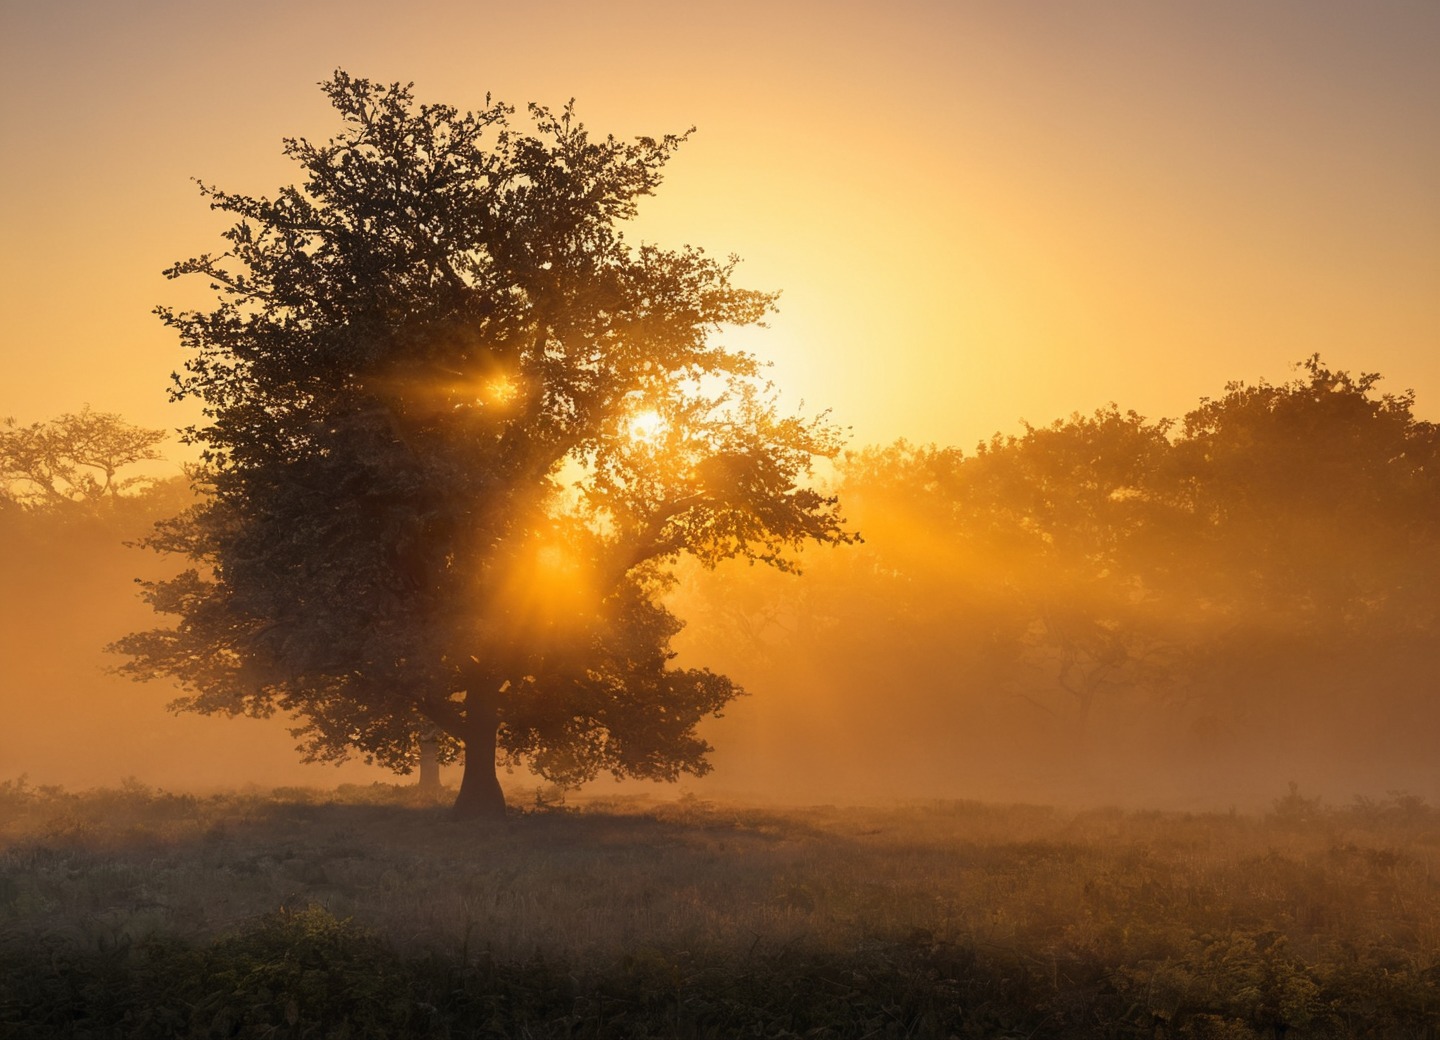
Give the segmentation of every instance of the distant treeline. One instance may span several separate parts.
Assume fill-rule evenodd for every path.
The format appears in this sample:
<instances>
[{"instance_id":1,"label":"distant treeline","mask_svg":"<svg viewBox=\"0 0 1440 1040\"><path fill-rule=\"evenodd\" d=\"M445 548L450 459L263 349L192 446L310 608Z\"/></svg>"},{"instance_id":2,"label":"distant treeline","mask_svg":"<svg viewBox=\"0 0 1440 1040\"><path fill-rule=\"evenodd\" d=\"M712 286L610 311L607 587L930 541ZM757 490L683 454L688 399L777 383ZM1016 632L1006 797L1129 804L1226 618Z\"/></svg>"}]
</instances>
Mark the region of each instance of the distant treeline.
<instances>
[{"instance_id":1,"label":"distant treeline","mask_svg":"<svg viewBox=\"0 0 1440 1040\"><path fill-rule=\"evenodd\" d=\"M1425 784L1440 719L1440 430L1415 416L1413 394L1380 394L1377 375L1333 371L1312 357L1287 384L1232 384L1179 420L1150 420L1113 406L982 443L975 451L900 443L854 451L836 461L833 487L864 543L805 552L802 577L736 565L680 583L678 613L689 620L687 660L733 675L756 695L713 731L722 781L861 793L869 789L1058 798L1054 785L1094 779L1093 797L1168 777L1171 793L1215 787L1217 777L1269 793L1288 778L1350 794ZM127 467L157 457L160 435L87 410L44 425L0 428L0 556L16 602L50 603L67 624L86 626L85 614L66 613L70 587L83 587L90 614L102 600L130 601L136 561L119 544L185 507L188 480L131 482ZM94 625L97 648L115 635L113 623Z\"/></svg>"},{"instance_id":2,"label":"distant treeline","mask_svg":"<svg viewBox=\"0 0 1440 1040\"><path fill-rule=\"evenodd\" d=\"M851 453L838 463L837 491L865 544L806 554L802 581L739 567L702 586L702 601L684 606L699 654L765 694L789 700L770 723L774 742L792 747L808 733L828 749L802 765L810 773L888 772L904 783L966 784L1011 764L1032 778L1051 768L1056 782L1087 772L1112 784L1133 783L1166 767L1181 788L1249 770L1257 783L1298 774L1332 778L1353 793L1377 777L1395 786L1431 757L1440 714L1440 430L1413 415L1413 395L1377 393L1378 375L1331 371L1313 357L1284 385L1233 383L1178 421L1154 421L1110 407L983 443L973 452L903 443Z\"/></svg>"}]
</instances>

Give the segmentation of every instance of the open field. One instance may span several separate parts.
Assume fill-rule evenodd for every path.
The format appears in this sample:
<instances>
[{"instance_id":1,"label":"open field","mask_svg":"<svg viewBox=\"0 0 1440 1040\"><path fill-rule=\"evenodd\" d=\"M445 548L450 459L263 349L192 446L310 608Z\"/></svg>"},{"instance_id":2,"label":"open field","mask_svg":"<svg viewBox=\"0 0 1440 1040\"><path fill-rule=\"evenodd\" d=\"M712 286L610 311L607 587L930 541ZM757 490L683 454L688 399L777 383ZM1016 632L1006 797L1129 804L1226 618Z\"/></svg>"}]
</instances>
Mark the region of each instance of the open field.
<instances>
[{"instance_id":1,"label":"open field","mask_svg":"<svg viewBox=\"0 0 1440 1040\"><path fill-rule=\"evenodd\" d=\"M494 826L458 825L402 787L289 790L197 797L128 786L79 794L0 784L0 1035L22 1037L588 1037L693 1036L1434 1037L1440 1034L1440 814L1413 796L1327 808L1292 790L1265 816L1089 812L951 802L860 808L761 809L705 803L614 800L537 808Z\"/></svg>"}]
</instances>

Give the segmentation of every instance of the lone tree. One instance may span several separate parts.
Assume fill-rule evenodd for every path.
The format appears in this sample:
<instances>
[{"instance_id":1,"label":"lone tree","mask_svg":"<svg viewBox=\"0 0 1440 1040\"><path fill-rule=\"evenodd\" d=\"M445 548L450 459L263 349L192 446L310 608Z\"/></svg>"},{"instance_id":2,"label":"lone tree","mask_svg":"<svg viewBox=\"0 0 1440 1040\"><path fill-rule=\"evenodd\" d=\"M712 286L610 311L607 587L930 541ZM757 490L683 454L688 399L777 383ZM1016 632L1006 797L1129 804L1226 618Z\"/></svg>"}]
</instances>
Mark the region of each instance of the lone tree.
<instances>
[{"instance_id":1,"label":"lone tree","mask_svg":"<svg viewBox=\"0 0 1440 1040\"><path fill-rule=\"evenodd\" d=\"M416 763L421 735L439 732L442 760L465 759L457 816L503 813L496 759L523 761L552 782L574 784L602 773L664 780L709 769L696 726L741 691L711 671L672 667L671 639L682 625L660 602L682 553L709 565L736 556L790 570L801 544L848 542L835 501L804 485L813 457L836 453L840 436L825 420L782 416L755 357L713 342L722 328L762 323L775 296L732 286L733 259L720 263L697 249L631 248L617 227L654 188L682 137L593 140L572 113L531 105L526 127L504 103L473 112L415 103L409 86L380 85L339 72L322 86L346 125L328 144L287 138L284 153L304 169L304 182L265 199L200 186L212 207L237 216L224 253L177 262L167 276L201 275L218 294L213 311L157 310L191 353L172 395L202 401L204 422L186 431L205 459L204 504L160 526L151 546L187 555L196 565L174 579L143 584L146 600L179 624L121 638L122 671L140 680L169 675L188 691L173 709L258 716L288 712L310 760L338 760L356 752L405 773Z\"/></svg>"}]
</instances>

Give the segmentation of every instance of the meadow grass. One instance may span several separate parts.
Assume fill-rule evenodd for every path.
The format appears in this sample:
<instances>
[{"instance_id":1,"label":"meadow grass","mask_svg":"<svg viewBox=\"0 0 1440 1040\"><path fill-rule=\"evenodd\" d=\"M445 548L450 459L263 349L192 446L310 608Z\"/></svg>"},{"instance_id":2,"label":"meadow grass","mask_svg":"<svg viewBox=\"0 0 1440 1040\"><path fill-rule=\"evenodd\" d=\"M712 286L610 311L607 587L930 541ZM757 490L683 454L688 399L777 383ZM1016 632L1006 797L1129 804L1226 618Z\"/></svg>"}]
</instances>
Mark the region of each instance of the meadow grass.
<instances>
[{"instance_id":1,"label":"meadow grass","mask_svg":"<svg viewBox=\"0 0 1440 1040\"><path fill-rule=\"evenodd\" d=\"M1087 811L936 801L865 807L760 808L683 799L601 798L519 812L496 824L456 823L410 788L281 789L200 796L153 791L138 784L81 793L0 783L0 1036L716 1036L1437 1037L1440 1024L1440 815L1412 796L1329 809L1291 789L1266 816Z\"/></svg>"}]
</instances>

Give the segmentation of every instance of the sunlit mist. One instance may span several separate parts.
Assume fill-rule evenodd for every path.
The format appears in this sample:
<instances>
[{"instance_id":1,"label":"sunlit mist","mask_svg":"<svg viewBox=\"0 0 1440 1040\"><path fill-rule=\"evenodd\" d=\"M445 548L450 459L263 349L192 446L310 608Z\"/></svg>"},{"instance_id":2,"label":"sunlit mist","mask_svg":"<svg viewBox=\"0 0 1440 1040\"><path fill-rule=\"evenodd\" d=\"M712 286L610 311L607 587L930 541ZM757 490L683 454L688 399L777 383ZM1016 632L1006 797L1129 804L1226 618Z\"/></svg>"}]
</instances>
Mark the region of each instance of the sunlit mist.
<instances>
[{"instance_id":1,"label":"sunlit mist","mask_svg":"<svg viewBox=\"0 0 1440 1040\"><path fill-rule=\"evenodd\" d=\"M516 401L520 393L520 381L509 374L501 374L490 378L482 384L482 392L476 403L502 411L511 407Z\"/></svg>"},{"instance_id":2,"label":"sunlit mist","mask_svg":"<svg viewBox=\"0 0 1440 1040\"><path fill-rule=\"evenodd\" d=\"M598 604L598 594L582 544L575 534L565 538L558 527L550 537L542 537L520 547L503 578L496 585L496 594L504 607L499 613L513 633L551 633L550 638L562 639L575 638L583 632L583 626L592 620Z\"/></svg>"},{"instance_id":3,"label":"sunlit mist","mask_svg":"<svg viewBox=\"0 0 1440 1040\"><path fill-rule=\"evenodd\" d=\"M628 436L633 442L650 447L658 446L667 431L667 422L656 410L643 410L628 421L627 426Z\"/></svg>"}]
</instances>

